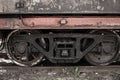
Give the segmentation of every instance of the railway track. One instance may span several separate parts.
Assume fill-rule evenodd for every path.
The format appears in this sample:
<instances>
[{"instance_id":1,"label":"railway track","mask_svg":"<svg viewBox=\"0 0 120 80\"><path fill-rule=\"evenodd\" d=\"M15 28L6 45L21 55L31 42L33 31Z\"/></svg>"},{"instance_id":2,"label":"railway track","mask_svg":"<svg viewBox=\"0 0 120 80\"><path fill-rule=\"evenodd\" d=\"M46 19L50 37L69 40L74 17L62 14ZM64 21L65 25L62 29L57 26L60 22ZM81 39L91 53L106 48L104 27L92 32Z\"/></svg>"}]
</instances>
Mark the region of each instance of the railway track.
<instances>
[{"instance_id":1,"label":"railway track","mask_svg":"<svg viewBox=\"0 0 120 80\"><path fill-rule=\"evenodd\" d=\"M40 72L44 72L48 73L51 72L55 72L59 73L65 70L69 72L74 72L74 71L78 72L76 71L83 72L116 72L120 73L120 66L119 66L113 65L115 66L71 66L67 67L69 66L65 67L66 66L62 67L64 66L60 67L56 66L58 67L25 67L11 66L0 66L0 73L1 71L8 72L36 72L34 71Z\"/></svg>"},{"instance_id":2,"label":"railway track","mask_svg":"<svg viewBox=\"0 0 120 80\"><path fill-rule=\"evenodd\" d=\"M35 71L42 72L40 71L44 72L48 72L46 73L52 72L56 72L54 71L60 72L65 70L68 71L72 72L76 71L85 72L97 72L95 71L100 72L109 72L107 71L112 72L110 71L119 72L120 74L120 63L115 63L108 66L92 66L88 64L84 64L84 61L78 62L80 63L72 64L62 64L64 65L57 64L53 64L47 61L47 60L42 62L42 64L40 64L34 67L22 67L18 66L13 63L12 62L11 60L7 59L5 58L7 58L5 54L4 53L0 55L1 56L0 59L0 72L3 72L1 71L6 72L25 72L23 71L28 72L33 72Z\"/></svg>"},{"instance_id":3,"label":"railway track","mask_svg":"<svg viewBox=\"0 0 120 80\"><path fill-rule=\"evenodd\" d=\"M59 64L53 64L48 61L47 60L42 62L42 64L40 64L34 67L22 67L18 66L13 63L12 62L12 61L8 59L6 54L2 53L0 55L0 72L7 73L5 72L16 73L20 73L18 72L22 73L25 72L29 73L30 71L30 73L35 72L42 72L40 73L44 72L42 73L47 72L45 73L55 72L60 73L65 71L68 72L76 72L74 73L78 72L76 73L81 72L115 72L120 73L120 63L118 62L116 62L108 66L92 66L88 64L83 64L86 63L83 59L81 62L74 64L64 64L66 65L62 64L63 65Z\"/></svg>"},{"instance_id":4,"label":"railway track","mask_svg":"<svg viewBox=\"0 0 120 80\"><path fill-rule=\"evenodd\" d=\"M115 63L111 65L107 66L91 66L86 64L86 66L84 63L84 65L80 62L82 64L77 65L79 64L70 65L70 64L63 65L61 66L50 63L46 61L45 61L41 64L38 65L34 67L21 67L16 65L9 60L7 59L1 58L0 57L0 61L2 59L2 61L0 63L0 77L1 75L0 79L3 80L7 79L7 80L11 79L11 80L15 79L13 80L29 80L27 79L32 80L85 80L83 79L90 80L98 80L99 77L99 80L101 80L107 78L111 80L119 80L120 76L119 78L120 72L120 68L119 63ZM6 58L5 55L4 57ZM51 64L50 66L48 65Z\"/></svg>"},{"instance_id":5,"label":"railway track","mask_svg":"<svg viewBox=\"0 0 120 80\"><path fill-rule=\"evenodd\" d=\"M56 66L55 64L51 64L49 67L49 65L45 65L45 64L49 64L44 62L43 64L38 65L34 67L21 67L14 64L9 61L9 63L1 62L0 63L0 73L1 71L8 72L35 72L35 71L39 72L43 71L41 72L48 72L46 73L52 72L56 72L57 71L59 73L65 70L69 72L79 71L80 72L116 72L120 73L120 66L118 64L114 64L107 66L92 66L85 64L87 65L81 65L83 64L80 65L76 64L72 65L74 64L70 65L71 64L67 65L58 65Z\"/></svg>"}]
</instances>

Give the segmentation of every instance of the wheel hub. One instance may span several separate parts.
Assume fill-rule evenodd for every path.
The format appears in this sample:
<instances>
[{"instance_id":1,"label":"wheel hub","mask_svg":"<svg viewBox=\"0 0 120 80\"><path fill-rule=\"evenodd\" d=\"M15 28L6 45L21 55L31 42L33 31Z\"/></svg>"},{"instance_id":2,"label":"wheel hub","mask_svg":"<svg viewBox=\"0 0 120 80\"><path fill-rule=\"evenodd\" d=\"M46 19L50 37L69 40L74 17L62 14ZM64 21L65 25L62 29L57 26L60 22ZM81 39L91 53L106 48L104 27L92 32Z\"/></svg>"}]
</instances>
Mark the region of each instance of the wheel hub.
<instances>
[{"instance_id":1,"label":"wheel hub","mask_svg":"<svg viewBox=\"0 0 120 80\"><path fill-rule=\"evenodd\" d=\"M33 66L37 64L41 61L42 61L43 55L32 45L29 41L25 40L26 39L22 37L18 38L18 36L24 36L22 35L27 36L31 36L29 35L34 34L38 33L33 31L27 30L22 30L18 31L20 30L16 30L12 32L11 32L7 38L7 44L6 44L8 51L7 49L8 53L7 51L8 55L8 57L15 63L20 66Z\"/></svg>"},{"instance_id":2,"label":"wheel hub","mask_svg":"<svg viewBox=\"0 0 120 80\"><path fill-rule=\"evenodd\" d=\"M100 43L90 52L85 56L85 58L90 64L95 65L107 65L113 62L114 62L114 59L115 61L118 55L118 53L119 47L118 49L119 45L118 38L114 32L107 30L96 30L92 32L91 33L91 34L95 34L104 36L107 35L107 36L103 38L101 43Z\"/></svg>"},{"instance_id":3,"label":"wheel hub","mask_svg":"<svg viewBox=\"0 0 120 80\"><path fill-rule=\"evenodd\" d=\"M15 47L17 52L18 51L20 53L24 53L26 49L28 44L25 42L20 42L14 45L17 45Z\"/></svg>"}]
</instances>

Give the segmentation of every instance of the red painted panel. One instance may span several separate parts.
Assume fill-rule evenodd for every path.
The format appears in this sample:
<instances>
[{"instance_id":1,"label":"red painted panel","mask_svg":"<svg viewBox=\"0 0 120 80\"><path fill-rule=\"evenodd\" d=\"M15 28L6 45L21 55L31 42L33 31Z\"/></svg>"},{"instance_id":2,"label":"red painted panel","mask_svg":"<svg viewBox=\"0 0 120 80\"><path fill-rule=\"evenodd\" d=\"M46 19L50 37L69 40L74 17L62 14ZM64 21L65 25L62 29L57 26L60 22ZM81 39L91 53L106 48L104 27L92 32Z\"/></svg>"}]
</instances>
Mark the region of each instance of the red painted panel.
<instances>
[{"instance_id":1,"label":"red painted panel","mask_svg":"<svg viewBox=\"0 0 120 80\"><path fill-rule=\"evenodd\" d=\"M42 17L39 17L35 18L25 18L22 20L24 25L27 27L36 28L120 28L120 17L65 17L67 18L63 17L65 18L59 17L44 17L46 18Z\"/></svg>"},{"instance_id":2,"label":"red painted panel","mask_svg":"<svg viewBox=\"0 0 120 80\"><path fill-rule=\"evenodd\" d=\"M90 16L86 16L82 17L80 16L78 17L41 17L25 18L20 19L14 18L1 18L0 21L0 29L94 29L92 28L97 29L120 29L120 18L119 16L113 17L115 16L111 17L110 16L108 17L103 16L101 17L97 17L93 16L89 17Z\"/></svg>"},{"instance_id":3,"label":"red painted panel","mask_svg":"<svg viewBox=\"0 0 120 80\"><path fill-rule=\"evenodd\" d=\"M22 21L16 18L1 18L0 21L0 29L19 29L23 27L21 22Z\"/></svg>"},{"instance_id":4,"label":"red painted panel","mask_svg":"<svg viewBox=\"0 0 120 80\"><path fill-rule=\"evenodd\" d=\"M5 20L4 19L0 19L0 28L3 28L5 25Z\"/></svg>"}]
</instances>

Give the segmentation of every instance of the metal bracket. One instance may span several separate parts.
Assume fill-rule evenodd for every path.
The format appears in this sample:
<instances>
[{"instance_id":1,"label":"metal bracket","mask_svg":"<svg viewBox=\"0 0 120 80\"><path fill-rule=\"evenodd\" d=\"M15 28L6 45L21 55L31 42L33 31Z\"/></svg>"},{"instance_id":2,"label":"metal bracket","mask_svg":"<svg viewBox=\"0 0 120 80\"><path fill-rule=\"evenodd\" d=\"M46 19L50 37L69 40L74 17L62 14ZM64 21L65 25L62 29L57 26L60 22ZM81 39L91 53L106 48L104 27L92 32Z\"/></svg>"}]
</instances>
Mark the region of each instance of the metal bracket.
<instances>
[{"instance_id":1,"label":"metal bracket","mask_svg":"<svg viewBox=\"0 0 120 80\"><path fill-rule=\"evenodd\" d=\"M23 8L25 7L25 3L23 2L17 2L15 5L16 9Z\"/></svg>"}]
</instances>

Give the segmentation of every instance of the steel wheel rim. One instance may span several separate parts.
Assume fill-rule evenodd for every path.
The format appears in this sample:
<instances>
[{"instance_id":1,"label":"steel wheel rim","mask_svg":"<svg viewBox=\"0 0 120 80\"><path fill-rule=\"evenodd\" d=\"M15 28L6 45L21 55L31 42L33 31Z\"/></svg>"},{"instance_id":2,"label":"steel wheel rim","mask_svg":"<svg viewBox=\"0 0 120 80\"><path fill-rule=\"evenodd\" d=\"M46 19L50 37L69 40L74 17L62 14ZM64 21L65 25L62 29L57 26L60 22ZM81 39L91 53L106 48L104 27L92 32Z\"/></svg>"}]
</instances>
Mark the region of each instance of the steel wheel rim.
<instances>
[{"instance_id":1,"label":"steel wheel rim","mask_svg":"<svg viewBox=\"0 0 120 80\"><path fill-rule=\"evenodd\" d=\"M100 55L102 53L96 53L98 52L94 53L96 52L92 53L88 53L85 57L87 61L91 64L96 65L107 65L113 62L116 58L116 56L119 54L117 54L119 49L118 46L119 48L118 42L119 44L118 39L116 43L115 41L116 45L114 45L115 47L115 49L113 53L112 52L112 56L109 57L107 56L111 54L102 55L104 54ZM112 32L112 31L108 31L109 32L111 32L113 35L117 35ZM97 30L90 33L92 34L97 31ZM107 58L105 61L106 56ZM107 30L105 30L106 32L107 32ZM101 58L101 62L100 60ZM104 33L104 30L103 31ZM98 32L99 32L99 31L98 30ZM116 36L116 37L117 37L118 36ZM97 55L97 56L96 57L96 55ZM102 59L103 59L103 60L102 61Z\"/></svg>"},{"instance_id":2,"label":"steel wheel rim","mask_svg":"<svg viewBox=\"0 0 120 80\"><path fill-rule=\"evenodd\" d=\"M18 65L23 66L33 66L37 64L42 60L43 56L43 55L39 53L39 56L35 59L31 61L27 62L20 61L16 59L13 55L12 51L11 50L10 44L8 44L11 38L11 36L17 32L19 32L19 30L16 30L12 32L7 38L7 45L6 43L7 50L7 54L10 59L15 63Z\"/></svg>"}]
</instances>

